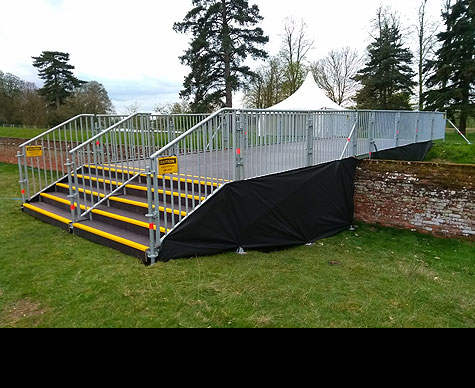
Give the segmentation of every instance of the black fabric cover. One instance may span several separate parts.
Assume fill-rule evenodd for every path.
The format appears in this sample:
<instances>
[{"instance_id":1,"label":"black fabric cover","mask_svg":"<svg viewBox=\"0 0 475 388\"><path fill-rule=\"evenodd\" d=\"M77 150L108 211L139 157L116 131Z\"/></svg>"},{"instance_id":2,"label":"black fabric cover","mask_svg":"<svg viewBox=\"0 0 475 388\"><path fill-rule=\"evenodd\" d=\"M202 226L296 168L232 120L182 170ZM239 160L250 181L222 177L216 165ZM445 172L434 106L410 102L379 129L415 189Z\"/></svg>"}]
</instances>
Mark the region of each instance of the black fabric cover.
<instances>
[{"instance_id":1,"label":"black fabric cover","mask_svg":"<svg viewBox=\"0 0 475 388\"><path fill-rule=\"evenodd\" d=\"M429 142L411 144L406 146L390 149L373 153L371 157L372 159L381 160L422 161L424 161L425 157L432 147L432 141L427 141Z\"/></svg>"},{"instance_id":2,"label":"black fabric cover","mask_svg":"<svg viewBox=\"0 0 475 388\"><path fill-rule=\"evenodd\" d=\"M232 182L224 186L165 238L159 254L159 261L214 254L244 248L244 250L277 248L305 244L336 234L350 227L354 217L354 182L357 160L352 158L323 165L244 181Z\"/></svg>"}]
</instances>

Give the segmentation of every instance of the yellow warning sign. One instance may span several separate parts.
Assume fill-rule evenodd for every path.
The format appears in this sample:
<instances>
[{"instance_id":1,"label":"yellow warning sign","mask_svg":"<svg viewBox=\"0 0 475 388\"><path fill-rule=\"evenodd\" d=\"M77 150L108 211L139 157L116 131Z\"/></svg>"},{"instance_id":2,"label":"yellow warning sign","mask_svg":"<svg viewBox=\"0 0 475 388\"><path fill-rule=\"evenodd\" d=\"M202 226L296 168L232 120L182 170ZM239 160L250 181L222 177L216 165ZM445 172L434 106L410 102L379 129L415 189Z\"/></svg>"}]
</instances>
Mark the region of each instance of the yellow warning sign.
<instances>
[{"instance_id":1,"label":"yellow warning sign","mask_svg":"<svg viewBox=\"0 0 475 388\"><path fill-rule=\"evenodd\" d=\"M178 162L177 157L164 157L166 158L162 158L158 159L159 167L159 174L162 175L169 174L178 173Z\"/></svg>"},{"instance_id":2,"label":"yellow warning sign","mask_svg":"<svg viewBox=\"0 0 475 388\"><path fill-rule=\"evenodd\" d=\"M26 157L30 158L33 157L42 157L43 155L43 147L41 146L26 146Z\"/></svg>"}]
</instances>

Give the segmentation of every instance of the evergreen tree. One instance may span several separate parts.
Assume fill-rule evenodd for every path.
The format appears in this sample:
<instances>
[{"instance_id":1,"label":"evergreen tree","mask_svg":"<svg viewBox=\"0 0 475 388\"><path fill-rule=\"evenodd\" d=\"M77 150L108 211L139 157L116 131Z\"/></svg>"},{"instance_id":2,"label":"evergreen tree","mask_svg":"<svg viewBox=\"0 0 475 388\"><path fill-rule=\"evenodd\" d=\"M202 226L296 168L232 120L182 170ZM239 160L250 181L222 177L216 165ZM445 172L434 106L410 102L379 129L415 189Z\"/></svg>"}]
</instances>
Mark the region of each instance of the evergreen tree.
<instances>
[{"instance_id":1,"label":"evergreen tree","mask_svg":"<svg viewBox=\"0 0 475 388\"><path fill-rule=\"evenodd\" d=\"M190 47L181 58L182 63L191 67L191 73L185 78L184 89L181 93L181 97L188 99L193 98L190 104L193 112L207 112L221 106L232 107L232 92L238 90L246 81L257 76L249 67L243 64L244 60L249 56L255 59L267 57L267 53L258 47L270 40L264 34L262 29L255 26L263 19L257 5L249 6L248 0L192 0L193 8L185 17L183 22L174 24L174 31L182 33L192 33L193 37Z\"/></svg>"},{"instance_id":2,"label":"evergreen tree","mask_svg":"<svg viewBox=\"0 0 475 388\"><path fill-rule=\"evenodd\" d=\"M73 74L74 66L69 64L69 53L45 51L38 57L31 57L34 59L33 66L39 69L39 76L44 82L44 87L40 90L41 94L45 96L50 104L59 108L72 93L74 89L81 86L84 82L76 78Z\"/></svg>"},{"instance_id":3,"label":"evergreen tree","mask_svg":"<svg viewBox=\"0 0 475 388\"><path fill-rule=\"evenodd\" d=\"M408 48L404 48L400 24L397 16L379 8L375 22L377 36L368 48L368 61L364 68L360 70L354 79L361 82L362 87L356 96L357 107L361 109L388 109L393 110L410 109L410 98L413 93L412 89L416 84L413 80L415 74L411 68L413 56Z\"/></svg>"},{"instance_id":4,"label":"evergreen tree","mask_svg":"<svg viewBox=\"0 0 475 388\"><path fill-rule=\"evenodd\" d=\"M460 117L460 129L462 133L466 134L467 121L469 116L475 114L475 0L457 0L453 6L451 1L447 1L447 7L442 14L446 27L446 31L439 34L438 38L441 46L436 54L436 58L428 63L427 70L434 72L427 82L427 87L431 89L425 95L428 109L447 111L452 119L457 113Z\"/></svg>"}]
</instances>

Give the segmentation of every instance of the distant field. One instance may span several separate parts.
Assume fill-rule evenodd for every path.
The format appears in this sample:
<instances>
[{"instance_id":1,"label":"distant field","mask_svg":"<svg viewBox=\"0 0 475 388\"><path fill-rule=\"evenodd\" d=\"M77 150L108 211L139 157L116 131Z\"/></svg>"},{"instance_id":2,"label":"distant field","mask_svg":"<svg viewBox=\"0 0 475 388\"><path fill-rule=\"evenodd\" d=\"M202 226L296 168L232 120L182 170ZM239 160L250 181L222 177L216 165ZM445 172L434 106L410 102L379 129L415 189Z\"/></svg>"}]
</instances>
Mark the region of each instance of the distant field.
<instances>
[{"instance_id":1,"label":"distant field","mask_svg":"<svg viewBox=\"0 0 475 388\"><path fill-rule=\"evenodd\" d=\"M5 137L25 139L30 139L35 137L45 132L47 130L45 129L40 129L20 128L0 127L0 137Z\"/></svg>"}]
</instances>

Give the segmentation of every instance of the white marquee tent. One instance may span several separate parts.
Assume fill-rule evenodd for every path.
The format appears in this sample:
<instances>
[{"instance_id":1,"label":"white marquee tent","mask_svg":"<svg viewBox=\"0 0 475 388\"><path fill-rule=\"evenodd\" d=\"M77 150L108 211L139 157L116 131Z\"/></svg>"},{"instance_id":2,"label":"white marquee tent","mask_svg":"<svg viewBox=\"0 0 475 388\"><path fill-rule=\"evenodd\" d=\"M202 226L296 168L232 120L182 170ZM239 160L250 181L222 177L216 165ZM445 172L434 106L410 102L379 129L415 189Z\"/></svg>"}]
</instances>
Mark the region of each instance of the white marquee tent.
<instances>
[{"instance_id":1,"label":"white marquee tent","mask_svg":"<svg viewBox=\"0 0 475 388\"><path fill-rule=\"evenodd\" d=\"M301 87L292 95L287 99L272 107L268 108L268 110L308 110L312 111L319 110L346 110L334 102L324 94L315 81L312 73L310 71L305 81Z\"/></svg>"}]
</instances>

